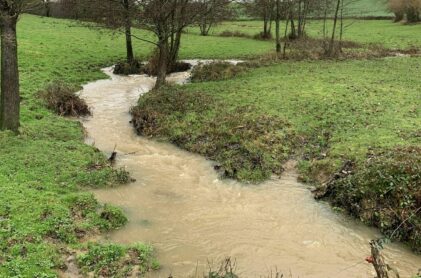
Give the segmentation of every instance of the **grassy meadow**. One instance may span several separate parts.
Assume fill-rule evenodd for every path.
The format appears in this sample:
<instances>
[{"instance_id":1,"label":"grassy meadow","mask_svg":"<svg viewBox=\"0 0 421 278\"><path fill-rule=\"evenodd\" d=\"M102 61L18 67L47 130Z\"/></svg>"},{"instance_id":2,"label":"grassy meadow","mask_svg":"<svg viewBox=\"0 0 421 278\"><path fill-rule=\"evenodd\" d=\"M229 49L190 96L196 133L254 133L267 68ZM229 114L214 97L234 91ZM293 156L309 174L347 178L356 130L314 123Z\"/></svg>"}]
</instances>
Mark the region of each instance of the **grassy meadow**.
<instances>
[{"instance_id":1,"label":"grassy meadow","mask_svg":"<svg viewBox=\"0 0 421 278\"><path fill-rule=\"evenodd\" d=\"M88 271L97 271L91 265L108 266L117 272L122 260L128 250L136 250L146 258L150 268L157 268L151 248L141 245L132 247L87 245L86 241L104 231L119 228L127 221L120 209L98 203L87 189L116 185L127 182L127 173L107 166L105 156L93 147L84 144L83 130L77 121L57 116L47 110L37 96L37 92L57 79L77 87L89 81L105 78L100 68L124 59L125 55L123 36L101 29L84 27L73 21L42 18L25 14L18 24L18 36L22 102L21 131L17 136L7 132L0 132L0 248L0 277L56 277L60 269L65 268L65 260L71 251L83 252L78 262ZM290 62L251 70L231 80L191 84L183 88L183 93L201 92L204 96L210 96L215 103L225 103L221 108L226 113L242 107L249 107L247 114L252 119L267 116L264 127L270 128L271 119L279 119L279 124L288 123L288 127L282 135L275 131L277 140L286 140L290 134L296 138L304 138L309 146L304 153L323 153L329 161L328 166L335 168L346 158L363 161L367 151L373 148L389 148L397 146L420 146L420 118L421 81L415 73L420 70L421 58L389 58L380 60L346 61L312 61ZM251 58L271 51L274 43L243 38L200 37L191 29L183 38L180 59L205 58L210 59ZM380 43L388 47L406 48L420 45L420 25L404 26L386 21L359 21L351 26L346 39L361 42ZM174 125L167 135L183 136L183 130L197 137L219 111L210 106L206 113L192 112L187 115L171 115ZM221 24L214 30L215 34L226 29L255 33L259 31L259 22L234 22ZM135 55L144 60L153 50L150 45L135 40ZM280 156L284 159L295 152L295 145L279 142ZM310 175L310 162L304 160L301 164L304 174ZM92 261L99 258L97 254L108 254L112 261ZM319 22L312 23L308 27L317 35ZM256 148L266 157L268 149L255 144ZM146 32L135 30L136 35L151 37ZM256 174L255 179L260 181L265 175Z\"/></svg>"},{"instance_id":2,"label":"grassy meadow","mask_svg":"<svg viewBox=\"0 0 421 278\"><path fill-rule=\"evenodd\" d=\"M344 40L357 42L363 44L375 44L383 46L387 48L396 49L406 49L414 47L419 47L421 44L421 24L409 25L391 22L393 20L373 20L351 19L344 19L344 33L343 38ZM263 23L259 21L240 21L236 22L225 22L211 29L210 36L219 36L222 32L227 31L233 32L237 31L248 35L253 36L262 31ZM306 31L309 36L316 38L322 38L323 34L323 22L318 20L310 20L307 24ZM199 30L195 28L190 28L188 33L199 34ZM281 30L285 29L285 21L281 25ZM275 25L271 31L274 32ZM329 22L328 27L331 27Z\"/></svg>"}]
</instances>

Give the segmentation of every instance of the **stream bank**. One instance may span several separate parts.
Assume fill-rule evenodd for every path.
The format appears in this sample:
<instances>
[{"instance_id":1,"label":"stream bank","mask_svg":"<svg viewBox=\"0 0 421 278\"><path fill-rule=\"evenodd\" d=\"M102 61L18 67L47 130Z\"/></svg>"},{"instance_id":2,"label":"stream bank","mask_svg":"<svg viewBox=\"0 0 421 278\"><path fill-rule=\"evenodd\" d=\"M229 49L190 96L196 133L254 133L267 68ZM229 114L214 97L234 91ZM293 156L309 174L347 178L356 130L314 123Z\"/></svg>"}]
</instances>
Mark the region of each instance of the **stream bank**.
<instances>
[{"instance_id":1,"label":"stream bank","mask_svg":"<svg viewBox=\"0 0 421 278\"><path fill-rule=\"evenodd\" d=\"M315 202L307 187L297 182L297 174L292 167L287 167L281 178L273 178L259 186L246 185L233 181L219 179L210 162L201 157L181 150L171 145L156 142L137 136L130 125L129 108L136 103L139 95L151 89L154 82L153 78L142 76L125 77L112 75L110 69L105 69L111 79L94 82L84 86L82 94L92 109L93 117L86 119L83 123L89 135L88 143L94 143L100 150L110 153L116 145L119 154L118 165L127 167L137 181L130 186L94 191L99 200L122 207L128 215L129 223L125 228L109 235L108 240L123 243L139 241L150 242L156 247L163 269L157 273L150 273L151 277L167 277L170 272L175 277L187 277L186 273L205 272L208 260L218 261L227 256L236 257L239 274L245 277L257 277L268 274L270 269L276 269L302 277L373 277L373 268L363 260L369 253L368 241L380 235L376 232L340 214L335 214L327 204ZM385 251L388 262L397 267L403 276L408 276L417 272L421 259L400 245L390 244ZM184 83L189 73L179 73L168 77L171 82Z\"/></svg>"}]
</instances>

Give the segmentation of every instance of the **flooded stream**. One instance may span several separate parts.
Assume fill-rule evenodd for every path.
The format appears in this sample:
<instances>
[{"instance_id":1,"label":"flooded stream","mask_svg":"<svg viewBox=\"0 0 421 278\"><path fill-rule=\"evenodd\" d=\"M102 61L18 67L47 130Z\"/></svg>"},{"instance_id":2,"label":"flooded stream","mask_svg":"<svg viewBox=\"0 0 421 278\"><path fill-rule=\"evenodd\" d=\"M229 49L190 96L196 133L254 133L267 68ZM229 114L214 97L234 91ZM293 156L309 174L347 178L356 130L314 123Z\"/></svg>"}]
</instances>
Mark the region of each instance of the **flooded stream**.
<instances>
[{"instance_id":1,"label":"flooded stream","mask_svg":"<svg viewBox=\"0 0 421 278\"><path fill-rule=\"evenodd\" d=\"M137 181L129 185L116 188L94 191L99 200L122 207L128 216L130 222L124 228L108 235L105 240L121 243L148 242L154 246L163 269L146 277L193 277L206 271L208 262L217 262L229 256L237 260L237 273L242 277L262 277L269 275L271 270L277 269L293 277L375 277L373 267L363 260L370 254L368 241L379 236L377 231L335 212L326 204L315 201L306 186L297 182L297 175L292 164L281 178L274 178L258 186L243 185L235 181L219 179L210 162L201 157L181 150L171 145L160 143L137 136L129 123L130 119L129 108L137 102L139 95L151 89L154 83L154 78L143 76L114 76L109 68L104 70L112 79L93 82L83 87L82 95L92 109L93 117L83 120L89 136L87 143L93 144L101 150L110 153L116 147L118 154L118 166L124 166ZM385 253L388 263L399 269L402 278L416 274L421 265L421 257L416 256L401 245L392 244L387 246ZM170 76L169 81L183 83L189 77L189 73L179 73Z\"/></svg>"}]
</instances>

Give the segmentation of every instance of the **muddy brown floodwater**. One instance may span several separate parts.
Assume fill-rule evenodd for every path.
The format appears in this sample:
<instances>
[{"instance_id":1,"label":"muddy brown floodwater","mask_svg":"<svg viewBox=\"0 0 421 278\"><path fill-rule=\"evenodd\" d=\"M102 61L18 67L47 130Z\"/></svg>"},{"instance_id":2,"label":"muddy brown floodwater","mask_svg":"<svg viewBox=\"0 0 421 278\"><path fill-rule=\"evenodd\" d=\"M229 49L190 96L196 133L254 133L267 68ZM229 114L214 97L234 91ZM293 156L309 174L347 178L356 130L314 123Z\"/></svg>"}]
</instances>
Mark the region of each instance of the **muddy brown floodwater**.
<instances>
[{"instance_id":1,"label":"muddy brown floodwater","mask_svg":"<svg viewBox=\"0 0 421 278\"><path fill-rule=\"evenodd\" d=\"M162 270L152 273L147 277L167 277L171 272L174 277L193 277L206 271L208 262L218 262L229 256L236 259L238 273L243 277L263 277L276 268L293 277L374 277L373 268L363 260L370 252L368 241L379 236L377 231L335 212L326 203L315 202L306 186L297 182L297 174L291 166L281 178L273 178L260 185L246 185L230 180L219 179L210 162L199 156L186 152L168 144L160 143L137 136L130 124L129 108L136 103L139 96L152 88L155 79L144 76L114 76L109 68L103 71L110 76L110 80L103 80L87 84L81 93L93 110L93 116L82 121L89 135L88 144L94 143L100 150L110 153L117 145L118 157L118 166L124 166L137 181L129 185L116 188L94 191L99 200L122 207L128 215L129 223L122 229L108 235L102 240L121 243L150 242L156 249L158 258L162 265ZM421 258L399 244L389 244L384 252L388 262L399 269L402 278L416 274L421 265ZM183 83L189 78L189 73L177 73L168 78L171 82Z\"/></svg>"}]
</instances>

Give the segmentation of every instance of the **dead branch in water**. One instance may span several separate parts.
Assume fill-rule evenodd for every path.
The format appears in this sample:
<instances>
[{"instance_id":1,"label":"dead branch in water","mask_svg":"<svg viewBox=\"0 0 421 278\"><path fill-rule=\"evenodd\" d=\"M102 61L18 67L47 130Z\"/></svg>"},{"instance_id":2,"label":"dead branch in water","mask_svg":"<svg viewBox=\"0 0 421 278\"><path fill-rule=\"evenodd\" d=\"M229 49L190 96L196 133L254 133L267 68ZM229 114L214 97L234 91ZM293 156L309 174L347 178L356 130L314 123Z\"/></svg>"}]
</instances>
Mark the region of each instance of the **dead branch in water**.
<instances>
[{"instance_id":1,"label":"dead branch in water","mask_svg":"<svg viewBox=\"0 0 421 278\"><path fill-rule=\"evenodd\" d=\"M108 160L112 166L114 164L116 160L117 154L116 150L117 144L116 144L111 155Z\"/></svg>"},{"instance_id":2,"label":"dead branch in water","mask_svg":"<svg viewBox=\"0 0 421 278\"><path fill-rule=\"evenodd\" d=\"M388 265L385 261L384 256L380 253L383 248L381 240L373 240L370 242L371 250L371 257L368 257L366 260L374 266L377 276L377 278L400 278L399 274L396 269L393 268Z\"/></svg>"}]
</instances>

